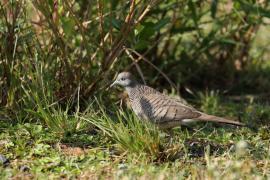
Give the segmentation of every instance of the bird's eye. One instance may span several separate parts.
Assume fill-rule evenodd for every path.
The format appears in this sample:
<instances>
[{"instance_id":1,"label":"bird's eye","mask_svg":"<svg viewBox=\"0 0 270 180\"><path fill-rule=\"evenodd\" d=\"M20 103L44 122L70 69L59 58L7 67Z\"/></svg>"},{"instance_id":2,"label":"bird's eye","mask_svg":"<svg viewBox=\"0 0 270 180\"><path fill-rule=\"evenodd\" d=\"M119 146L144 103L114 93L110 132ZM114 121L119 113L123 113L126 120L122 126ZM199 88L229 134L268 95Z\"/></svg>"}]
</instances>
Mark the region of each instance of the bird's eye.
<instances>
[{"instance_id":1,"label":"bird's eye","mask_svg":"<svg viewBox=\"0 0 270 180\"><path fill-rule=\"evenodd\" d=\"M122 81L123 81L126 79L124 78L119 79Z\"/></svg>"}]
</instances>

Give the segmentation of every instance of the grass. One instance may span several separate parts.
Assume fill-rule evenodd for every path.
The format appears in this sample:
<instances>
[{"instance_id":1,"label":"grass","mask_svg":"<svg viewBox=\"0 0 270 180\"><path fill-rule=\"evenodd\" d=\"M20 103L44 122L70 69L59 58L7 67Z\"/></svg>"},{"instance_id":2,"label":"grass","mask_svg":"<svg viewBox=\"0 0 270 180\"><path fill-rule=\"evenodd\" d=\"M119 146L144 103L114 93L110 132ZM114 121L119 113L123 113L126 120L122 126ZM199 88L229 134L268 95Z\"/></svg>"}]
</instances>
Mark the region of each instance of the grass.
<instances>
[{"instance_id":1,"label":"grass","mask_svg":"<svg viewBox=\"0 0 270 180\"><path fill-rule=\"evenodd\" d=\"M270 133L269 129L270 107L267 98L270 85L269 76L270 69L268 45L269 3L265 1L256 3L247 0L223 1L186 1L182 0L162 1L93 1L79 0L75 1L59 0L49 1L5 0L0 2L0 163L0 179L90 179L166 179L170 178L181 179L270 179L269 146ZM115 94L106 90L112 79L119 71L136 69L149 85L163 89L170 89L177 94L182 93L198 109L216 115L233 118L250 125L252 129L205 123L194 124L193 130L182 127L169 132L160 131L151 124L142 122L127 108L114 105ZM204 91L204 89L219 89L219 91ZM92 98L102 96L96 100Z\"/></svg>"},{"instance_id":2,"label":"grass","mask_svg":"<svg viewBox=\"0 0 270 180\"><path fill-rule=\"evenodd\" d=\"M200 108L208 112L217 112L224 116L237 116L240 108L242 112L242 121L247 123L251 120L250 113L254 111L252 120L257 122L257 132L246 128L237 128L230 126L219 126L212 124L196 124L193 130L188 130L184 128L175 128L171 139L168 134L157 129L153 125L146 123L141 123L130 111L117 108L106 108L98 103L94 103L84 111L76 115L77 119L73 121L68 120L63 121L73 126L72 134L68 128L57 127L67 133L59 133L49 126L44 126L45 120L40 119L37 123L21 123L11 124L5 120L0 121L0 145L0 153L9 159L11 163L0 165L0 179L17 178L49 179L68 178L137 178L141 179L152 178L166 179L173 177L177 179L234 179L238 178L247 179L259 178L266 179L270 177L270 160L269 125L268 121L270 114L269 107L260 103L241 102L240 104L232 101L221 101L225 99L217 93L200 93L200 99L197 103ZM68 115L67 111L55 108L54 111L47 112L51 116L63 120L63 117L73 117ZM87 124L74 129L74 121L82 121Z\"/></svg>"},{"instance_id":3,"label":"grass","mask_svg":"<svg viewBox=\"0 0 270 180\"><path fill-rule=\"evenodd\" d=\"M116 110L117 114L116 114L115 118L110 117L105 111L105 107L103 107L99 104L100 113L88 112L86 116L81 118L97 127L102 131L104 135L108 136L116 142L118 146L117 149L123 152L127 152L134 153L142 155L147 154L152 158L157 158L162 148L161 145L161 140L157 128L151 124L147 122L145 124L140 122L133 113L124 113L122 110L118 111Z\"/></svg>"}]
</instances>

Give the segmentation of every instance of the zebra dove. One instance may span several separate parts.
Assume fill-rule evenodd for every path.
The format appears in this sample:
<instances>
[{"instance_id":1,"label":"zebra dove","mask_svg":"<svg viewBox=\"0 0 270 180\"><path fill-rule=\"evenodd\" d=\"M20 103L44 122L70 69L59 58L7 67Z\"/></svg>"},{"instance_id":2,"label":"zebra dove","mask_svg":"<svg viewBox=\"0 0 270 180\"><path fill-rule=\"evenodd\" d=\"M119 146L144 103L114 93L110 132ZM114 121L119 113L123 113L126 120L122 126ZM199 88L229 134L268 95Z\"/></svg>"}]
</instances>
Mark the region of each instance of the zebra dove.
<instances>
[{"instance_id":1,"label":"zebra dove","mask_svg":"<svg viewBox=\"0 0 270 180\"><path fill-rule=\"evenodd\" d=\"M125 88L128 94L132 109L138 117L144 120L148 120L153 123L157 124L160 129L167 129L182 125L188 122L193 121L208 121L229 124L239 126L244 126L243 123L219 117L213 115L209 115L199 111L177 99L167 96L152 88L142 84L138 83L131 73L127 72L123 72L118 75L116 80L110 86L119 85Z\"/></svg>"}]
</instances>

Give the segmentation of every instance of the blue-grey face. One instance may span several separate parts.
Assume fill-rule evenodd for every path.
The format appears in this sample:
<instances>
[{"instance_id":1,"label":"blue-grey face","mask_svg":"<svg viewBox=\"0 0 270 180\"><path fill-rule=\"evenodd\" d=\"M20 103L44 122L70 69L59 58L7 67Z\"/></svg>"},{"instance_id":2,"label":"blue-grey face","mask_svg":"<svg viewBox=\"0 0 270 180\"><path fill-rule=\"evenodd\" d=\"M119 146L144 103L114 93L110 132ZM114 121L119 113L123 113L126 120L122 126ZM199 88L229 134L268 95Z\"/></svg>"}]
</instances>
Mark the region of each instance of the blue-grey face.
<instances>
[{"instance_id":1,"label":"blue-grey face","mask_svg":"<svg viewBox=\"0 0 270 180\"><path fill-rule=\"evenodd\" d=\"M123 72L119 74L116 79L111 85L111 87L115 85L119 85L123 87L127 87L131 86L134 82L134 80L131 74L132 73L127 72Z\"/></svg>"}]
</instances>

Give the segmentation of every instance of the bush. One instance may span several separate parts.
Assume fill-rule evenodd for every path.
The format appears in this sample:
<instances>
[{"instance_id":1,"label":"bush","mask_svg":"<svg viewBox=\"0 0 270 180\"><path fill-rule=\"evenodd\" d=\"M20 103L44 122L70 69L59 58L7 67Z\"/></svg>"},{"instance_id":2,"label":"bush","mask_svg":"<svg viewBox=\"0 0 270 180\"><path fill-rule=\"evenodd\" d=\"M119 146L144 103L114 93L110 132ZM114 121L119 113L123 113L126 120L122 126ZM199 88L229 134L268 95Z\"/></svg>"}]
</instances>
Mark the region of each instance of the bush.
<instances>
[{"instance_id":1,"label":"bush","mask_svg":"<svg viewBox=\"0 0 270 180\"><path fill-rule=\"evenodd\" d=\"M65 102L71 97L78 87L80 87L80 98L85 99L96 94L103 93L115 73L135 67L146 76L148 83L167 88L169 84L172 88L182 91L185 87L200 88L219 88L226 89L235 88L234 84L239 78L239 72L246 71L248 65L254 62L254 57L258 60L264 56L265 50L256 50L256 55L250 54L252 43L260 27L267 23L266 19L270 17L268 0L255 3L251 0L223 1L174 1L159 1L155 0L145 1L110 1L104 0L92 1L80 0L76 1L58 0L43 1L37 0L30 2L25 0L19 1L11 1L5 0L0 3L0 41L2 45L0 48L1 104L11 110L33 107L27 99L26 92L33 94L46 94L53 102L60 101Z\"/></svg>"}]
</instances>

